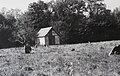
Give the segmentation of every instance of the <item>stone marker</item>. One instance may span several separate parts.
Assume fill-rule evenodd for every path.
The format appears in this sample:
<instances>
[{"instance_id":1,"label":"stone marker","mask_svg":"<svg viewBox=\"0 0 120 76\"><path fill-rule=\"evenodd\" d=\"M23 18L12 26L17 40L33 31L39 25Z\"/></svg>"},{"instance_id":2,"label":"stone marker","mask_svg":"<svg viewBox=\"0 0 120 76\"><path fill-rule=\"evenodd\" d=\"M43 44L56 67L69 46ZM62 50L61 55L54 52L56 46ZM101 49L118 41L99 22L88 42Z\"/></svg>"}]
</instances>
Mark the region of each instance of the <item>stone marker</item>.
<instances>
[{"instance_id":1,"label":"stone marker","mask_svg":"<svg viewBox=\"0 0 120 76\"><path fill-rule=\"evenodd\" d=\"M30 53L32 49L31 50L31 46L27 43L25 46L25 53Z\"/></svg>"}]
</instances>

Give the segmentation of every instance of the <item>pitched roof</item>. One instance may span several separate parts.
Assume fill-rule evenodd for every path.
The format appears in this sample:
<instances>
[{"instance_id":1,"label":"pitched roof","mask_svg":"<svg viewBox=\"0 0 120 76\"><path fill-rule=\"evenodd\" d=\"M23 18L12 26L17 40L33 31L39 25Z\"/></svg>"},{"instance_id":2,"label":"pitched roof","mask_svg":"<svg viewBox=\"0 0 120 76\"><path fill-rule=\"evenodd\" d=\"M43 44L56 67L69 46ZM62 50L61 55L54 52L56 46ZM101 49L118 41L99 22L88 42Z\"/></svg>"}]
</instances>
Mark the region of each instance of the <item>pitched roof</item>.
<instances>
[{"instance_id":1,"label":"pitched roof","mask_svg":"<svg viewBox=\"0 0 120 76\"><path fill-rule=\"evenodd\" d=\"M38 37L43 37L47 35L48 33L52 28L53 27L48 27L46 28L41 28L39 32L37 33L38 35Z\"/></svg>"}]
</instances>

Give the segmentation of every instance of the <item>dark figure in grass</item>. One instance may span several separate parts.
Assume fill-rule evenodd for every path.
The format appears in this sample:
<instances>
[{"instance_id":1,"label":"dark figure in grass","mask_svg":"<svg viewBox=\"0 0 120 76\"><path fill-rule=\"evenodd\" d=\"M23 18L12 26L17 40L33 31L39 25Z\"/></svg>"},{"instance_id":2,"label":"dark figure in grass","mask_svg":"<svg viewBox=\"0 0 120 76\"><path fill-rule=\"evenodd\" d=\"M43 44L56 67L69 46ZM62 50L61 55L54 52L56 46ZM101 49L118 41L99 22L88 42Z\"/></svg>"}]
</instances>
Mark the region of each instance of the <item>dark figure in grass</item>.
<instances>
[{"instance_id":1,"label":"dark figure in grass","mask_svg":"<svg viewBox=\"0 0 120 76\"><path fill-rule=\"evenodd\" d=\"M116 45L113 49L113 50L110 51L109 55L115 55L113 54L120 55L120 45L117 46Z\"/></svg>"},{"instance_id":2,"label":"dark figure in grass","mask_svg":"<svg viewBox=\"0 0 120 76\"><path fill-rule=\"evenodd\" d=\"M25 48L25 52L26 54L31 52L32 49L29 43L26 43Z\"/></svg>"}]
</instances>

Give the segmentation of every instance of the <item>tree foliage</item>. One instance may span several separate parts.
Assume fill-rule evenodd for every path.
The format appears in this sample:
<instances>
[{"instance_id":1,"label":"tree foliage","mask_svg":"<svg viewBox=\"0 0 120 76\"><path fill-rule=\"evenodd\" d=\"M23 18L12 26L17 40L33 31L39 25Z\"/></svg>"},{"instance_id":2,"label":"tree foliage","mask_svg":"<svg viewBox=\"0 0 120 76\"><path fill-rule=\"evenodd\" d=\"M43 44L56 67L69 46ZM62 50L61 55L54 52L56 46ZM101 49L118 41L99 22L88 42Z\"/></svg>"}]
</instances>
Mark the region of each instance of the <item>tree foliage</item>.
<instances>
[{"instance_id":1,"label":"tree foliage","mask_svg":"<svg viewBox=\"0 0 120 76\"><path fill-rule=\"evenodd\" d=\"M11 44L10 40L12 36L12 33L15 27L13 26L15 22L15 18L9 15L9 17L4 17L1 13L0 16L0 48L2 48L12 46L12 42Z\"/></svg>"},{"instance_id":2,"label":"tree foliage","mask_svg":"<svg viewBox=\"0 0 120 76\"><path fill-rule=\"evenodd\" d=\"M51 26L49 25L50 19L50 12L48 10L48 5L42 1L40 0L38 2L34 2L30 4L29 5L28 12L29 22L30 20L32 27L33 25L35 29L44 27Z\"/></svg>"},{"instance_id":3,"label":"tree foliage","mask_svg":"<svg viewBox=\"0 0 120 76\"><path fill-rule=\"evenodd\" d=\"M34 26L31 26L31 22L29 21L28 14L26 13L24 14L17 20L15 26L16 24L16 28L13 33L14 36L13 37L14 41L17 42L15 41L22 43L20 44L24 45L29 42L29 44L33 45L34 43L34 41L36 37L36 31L34 30Z\"/></svg>"}]
</instances>

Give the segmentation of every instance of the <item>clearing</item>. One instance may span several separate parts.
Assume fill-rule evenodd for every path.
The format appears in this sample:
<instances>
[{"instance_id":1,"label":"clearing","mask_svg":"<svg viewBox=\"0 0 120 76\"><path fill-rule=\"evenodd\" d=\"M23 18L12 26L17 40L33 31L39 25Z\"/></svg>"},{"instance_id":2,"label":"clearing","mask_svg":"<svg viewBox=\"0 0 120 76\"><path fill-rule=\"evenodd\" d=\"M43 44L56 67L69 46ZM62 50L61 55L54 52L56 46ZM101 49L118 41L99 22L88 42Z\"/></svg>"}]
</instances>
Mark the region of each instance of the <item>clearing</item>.
<instances>
[{"instance_id":1,"label":"clearing","mask_svg":"<svg viewBox=\"0 0 120 76\"><path fill-rule=\"evenodd\" d=\"M118 55L108 56L108 54L114 47L116 45L120 44L120 41L107 41L105 42L87 43L80 44L66 45L57 45L46 47L39 46L38 48L33 48L34 52L34 53L29 54L25 54L24 52L24 48L22 47L18 48L0 49L0 76L119 76L120 74L120 56Z\"/></svg>"}]
</instances>

